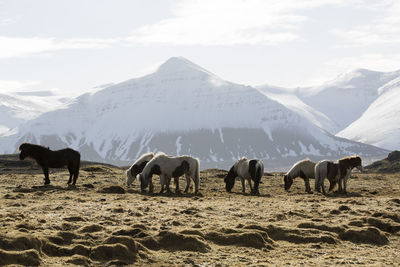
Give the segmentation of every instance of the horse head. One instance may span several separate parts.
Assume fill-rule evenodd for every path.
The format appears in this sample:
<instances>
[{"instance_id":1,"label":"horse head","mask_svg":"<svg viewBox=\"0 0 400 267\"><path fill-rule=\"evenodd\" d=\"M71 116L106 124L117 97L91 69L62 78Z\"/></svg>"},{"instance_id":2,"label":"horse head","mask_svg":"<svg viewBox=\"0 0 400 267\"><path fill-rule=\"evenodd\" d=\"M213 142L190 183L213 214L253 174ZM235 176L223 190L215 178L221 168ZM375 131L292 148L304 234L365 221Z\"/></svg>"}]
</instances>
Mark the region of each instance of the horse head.
<instances>
[{"instance_id":1,"label":"horse head","mask_svg":"<svg viewBox=\"0 0 400 267\"><path fill-rule=\"evenodd\" d=\"M235 170L235 166L236 165L232 166L224 180L224 181L226 184L226 190L227 192L231 192L232 187L233 188L235 181L235 179L237 175Z\"/></svg>"},{"instance_id":2,"label":"horse head","mask_svg":"<svg viewBox=\"0 0 400 267\"><path fill-rule=\"evenodd\" d=\"M287 192L288 191L293 183L293 179L291 179L286 173L286 176L285 174L283 178L284 182L284 188Z\"/></svg>"},{"instance_id":3,"label":"horse head","mask_svg":"<svg viewBox=\"0 0 400 267\"><path fill-rule=\"evenodd\" d=\"M363 172L362 161L360 157L358 156L357 156L354 158L355 166L356 164L355 168L356 168L361 172Z\"/></svg>"},{"instance_id":4,"label":"horse head","mask_svg":"<svg viewBox=\"0 0 400 267\"><path fill-rule=\"evenodd\" d=\"M126 172L126 183L127 187L130 187L131 183L132 184L136 177L132 175L131 171L129 168Z\"/></svg>"},{"instance_id":5,"label":"horse head","mask_svg":"<svg viewBox=\"0 0 400 267\"><path fill-rule=\"evenodd\" d=\"M29 149L27 144L25 143L24 143L19 146L20 155L19 153L19 158L20 160L24 160L25 158L29 156Z\"/></svg>"}]
</instances>

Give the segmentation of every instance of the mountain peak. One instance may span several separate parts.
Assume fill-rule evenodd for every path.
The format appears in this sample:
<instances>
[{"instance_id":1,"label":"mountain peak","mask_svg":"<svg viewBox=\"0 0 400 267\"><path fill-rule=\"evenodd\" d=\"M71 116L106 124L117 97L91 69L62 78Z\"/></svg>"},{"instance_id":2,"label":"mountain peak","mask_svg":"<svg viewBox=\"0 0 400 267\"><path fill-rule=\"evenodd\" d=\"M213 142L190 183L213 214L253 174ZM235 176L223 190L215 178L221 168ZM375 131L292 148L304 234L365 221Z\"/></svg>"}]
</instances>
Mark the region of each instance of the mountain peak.
<instances>
[{"instance_id":1,"label":"mountain peak","mask_svg":"<svg viewBox=\"0 0 400 267\"><path fill-rule=\"evenodd\" d=\"M173 76L180 75L199 76L197 75L204 76L210 76L217 77L214 74L206 70L185 58L183 57L171 57L158 68L156 72L157 74L166 75L170 77Z\"/></svg>"}]
</instances>

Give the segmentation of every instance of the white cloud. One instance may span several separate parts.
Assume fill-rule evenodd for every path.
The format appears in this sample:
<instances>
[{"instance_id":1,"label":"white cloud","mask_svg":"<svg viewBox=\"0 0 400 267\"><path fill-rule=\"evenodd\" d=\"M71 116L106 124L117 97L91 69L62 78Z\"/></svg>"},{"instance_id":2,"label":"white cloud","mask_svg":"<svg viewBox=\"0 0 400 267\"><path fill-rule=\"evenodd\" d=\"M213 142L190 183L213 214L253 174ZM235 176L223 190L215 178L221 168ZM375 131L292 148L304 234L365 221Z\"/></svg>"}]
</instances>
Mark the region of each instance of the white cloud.
<instances>
[{"instance_id":1,"label":"white cloud","mask_svg":"<svg viewBox=\"0 0 400 267\"><path fill-rule=\"evenodd\" d=\"M356 26L351 29L334 29L332 32L343 40L343 44L337 45L338 47L355 46L357 47L362 46L381 45L390 44L400 44L400 1L396 0L387 0L381 2L378 4L374 3L365 6L377 14L377 18L367 24Z\"/></svg>"},{"instance_id":2,"label":"white cloud","mask_svg":"<svg viewBox=\"0 0 400 267\"><path fill-rule=\"evenodd\" d=\"M33 80L27 81L6 80L0 80L0 93L8 92L23 91L29 91L31 87L40 84L40 82L38 81Z\"/></svg>"},{"instance_id":3,"label":"white cloud","mask_svg":"<svg viewBox=\"0 0 400 267\"><path fill-rule=\"evenodd\" d=\"M336 59L330 61L325 64L328 68L335 69L340 69L346 71L353 70L359 68L365 68L378 71L392 71L400 69L400 54L393 54L386 56L382 54L375 53L373 54L366 54L359 56L351 57L347 57Z\"/></svg>"},{"instance_id":4,"label":"white cloud","mask_svg":"<svg viewBox=\"0 0 400 267\"><path fill-rule=\"evenodd\" d=\"M0 36L0 59L3 58L17 57L46 52L69 49L79 49L98 48L102 48L106 47L112 43L116 42L119 40L107 39L74 39L58 40L54 38L17 38L4 36Z\"/></svg>"},{"instance_id":5,"label":"white cloud","mask_svg":"<svg viewBox=\"0 0 400 267\"><path fill-rule=\"evenodd\" d=\"M245 0L181 0L173 9L173 17L140 28L136 30L130 40L135 43L148 44L191 45L212 45L263 44L269 45L292 41L300 38L297 31L301 23L307 20L307 16L298 14L295 11L326 5L356 3L358 0Z\"/></svg>"}]
</instances>

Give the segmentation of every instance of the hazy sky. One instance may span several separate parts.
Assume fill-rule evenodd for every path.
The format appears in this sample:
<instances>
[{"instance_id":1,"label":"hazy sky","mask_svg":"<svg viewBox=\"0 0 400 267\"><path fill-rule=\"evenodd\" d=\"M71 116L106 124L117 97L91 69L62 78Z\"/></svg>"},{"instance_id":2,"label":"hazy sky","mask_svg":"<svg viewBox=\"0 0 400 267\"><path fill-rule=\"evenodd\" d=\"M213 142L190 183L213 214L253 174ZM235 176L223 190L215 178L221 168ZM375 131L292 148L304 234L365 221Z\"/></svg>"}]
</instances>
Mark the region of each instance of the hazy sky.
<instances>
[{"instance_id":1,"label":"hazy sky","mask_svg":"<svg viewBox=\"0 0 400 267\"><path fill-rule=\"evenodd\" d=\"M400 70L400 0L394 0L34 0L0 0L0 92L18 90L58 90L62 92L80 93L102 84L119 82L149 73L171 56L183 56L224 79L249 85L268 84L289 87L318 84L355 68L366 68L384 71Z\"/></svg>"}]
</instances>

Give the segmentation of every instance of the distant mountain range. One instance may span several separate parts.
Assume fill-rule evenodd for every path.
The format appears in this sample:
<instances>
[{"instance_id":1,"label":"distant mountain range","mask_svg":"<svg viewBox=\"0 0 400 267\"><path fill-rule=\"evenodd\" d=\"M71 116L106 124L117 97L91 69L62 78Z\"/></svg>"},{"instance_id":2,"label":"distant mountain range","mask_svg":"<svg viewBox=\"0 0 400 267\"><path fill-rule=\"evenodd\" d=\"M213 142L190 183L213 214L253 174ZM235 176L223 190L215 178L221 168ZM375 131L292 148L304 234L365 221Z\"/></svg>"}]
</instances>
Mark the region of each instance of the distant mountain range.
<instances>
[{"instance_id":1,"label":"distant mountain range","mask_svg":"<svg viewBox=\"0 0 400 267\"><path fill-rule=\"evenodd\" d=\"M358 154L364 157L380 157L387 154L387 150L333 135L358 119L379 96L378 87L374 92L373 86L381 86L400 76L400 73L378 73L365 70L358 70L320 87L289 89L267 86L255 88L226 81L184 58L171 58L159 67L157 71L149 75L98 89L94 92L84 94L53 110L44 113L36 118L28 120L10 131L0 136L0 153L14 153L22 142L40 143L55 149L68 146L80 150L84 159L122 165L130 164L141 154L150 151L179 155L187 154L200 157L202 168L216 167L227 168L240 157L245 156L249 158L262 158L267 169L276 169L293 164L296 161L308 157L315 160L326 158L336 158L354 154Z\"/></svg>"},{"instance_id":2,"label":"distant mountain range","mask_svg":"<svg viewBox=\"0 0 400 267\"><path fill-rule=\"evenodd\" d=\"M56 109L69 100L69 98L61 96L58 96L49 91L38 91L34 92L26 92L4 93L0 93L0 135L10 130L29 120L31 120L48 111Z\"/></svg>"}]
</instances>

